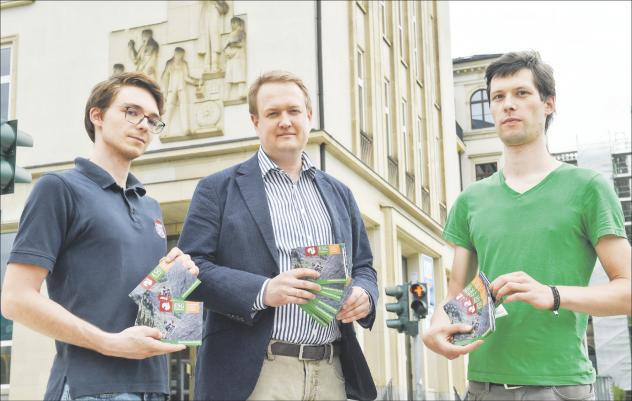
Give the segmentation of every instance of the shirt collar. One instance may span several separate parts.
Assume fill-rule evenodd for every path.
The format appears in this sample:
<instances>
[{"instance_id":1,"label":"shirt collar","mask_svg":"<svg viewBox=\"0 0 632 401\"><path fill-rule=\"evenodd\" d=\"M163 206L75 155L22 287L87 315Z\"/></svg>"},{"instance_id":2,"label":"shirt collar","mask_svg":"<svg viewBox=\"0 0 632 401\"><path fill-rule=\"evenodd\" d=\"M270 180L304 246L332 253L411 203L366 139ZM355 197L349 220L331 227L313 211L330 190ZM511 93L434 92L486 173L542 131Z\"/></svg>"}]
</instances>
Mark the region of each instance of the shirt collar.
<instances>
[{"instance_id":1,"label":"shirt collar","mask_svg":"<svg viewBox=\"0 0 632 401\"><path fill-rule=\"evenodd\" d=\"M106 189L114 186L118 186L112 176L106 171L88 159L79 157L75 159L75 165L77 170L99 185L101 188ZM146 194L146 190L140 181L130 172L128 175L126 183L126 190L133 189L139 196L143 196Z\"/></svg>"},{"instance_id":2,"label":"shirt collar","mask_svg":"<svg viewBox=\"0 0 632 401\"><path fill-rule=\"evenodd\" d=\"M258 151L258 159L261 172L263 178L271 171L282 171L280 167L272 160L269 157L265 152L261 146ZM312 178L314 177L316 168L306 153L302 152L301 158L302 160L302 164L301 171L309 174Z\"/></svg>"}]
</instances>

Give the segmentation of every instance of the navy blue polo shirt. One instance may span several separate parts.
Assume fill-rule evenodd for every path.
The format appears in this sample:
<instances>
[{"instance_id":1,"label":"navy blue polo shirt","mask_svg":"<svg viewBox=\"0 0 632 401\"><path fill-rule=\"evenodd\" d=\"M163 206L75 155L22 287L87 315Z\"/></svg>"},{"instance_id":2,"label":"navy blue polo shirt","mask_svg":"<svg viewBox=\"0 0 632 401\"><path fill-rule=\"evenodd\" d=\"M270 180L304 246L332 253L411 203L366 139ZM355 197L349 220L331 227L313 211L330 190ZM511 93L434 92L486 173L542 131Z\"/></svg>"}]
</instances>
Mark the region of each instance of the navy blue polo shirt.
<instances>
[{"instance_id":1,"label":"navy blue polo shirt","mask_svg":"<svg viewBox=\"0 0 632 401\"><path fill-rule=\"evenodd\" d=\"M74 314L107 332L119 332L134 325L138 308L128 295L166 253L166 237L159 205L155 200L147 196L141 183L130 172L125 189L118 186L110 174L89 160L76 158L74 169L43 175L34 187L23 211L9 262L38 265L48 270L47 285L49 297ZM165 356L136 360L105 356L94 351L56 341L56 353L44 399L60 400L64 380L69 384L71 397L112 392L150 392L169 393L167 361Z\"/></svg>"}]
</instances>

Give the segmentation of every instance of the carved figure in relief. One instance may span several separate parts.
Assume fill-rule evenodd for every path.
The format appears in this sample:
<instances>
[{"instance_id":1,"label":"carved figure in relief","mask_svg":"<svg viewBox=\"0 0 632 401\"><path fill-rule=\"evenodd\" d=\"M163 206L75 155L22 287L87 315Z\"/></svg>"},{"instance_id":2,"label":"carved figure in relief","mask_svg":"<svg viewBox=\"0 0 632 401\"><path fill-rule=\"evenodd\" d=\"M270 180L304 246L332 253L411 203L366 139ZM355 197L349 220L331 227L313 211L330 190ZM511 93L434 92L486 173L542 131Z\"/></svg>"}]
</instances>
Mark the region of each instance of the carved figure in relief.
<instances>
[{"instance_id":1,"label":"carved figure in relief","mask_svg":"<svg viewBox=\"0 0 632 401\"><path fill-rule=\"evenodd\" d=\"M229 7L226 1L202 1L202 7L200 12L199 27L199 33L197 45L197 50L198 54L204 56L204 73L214 73L220 71L219 62L219 57L222 51L220 39L224 24L224 18L228 11Z\"/></svg>"},{"instance_id":2,"label":"carved figure in relief","mask_svg":"<svg viewBox=\"0 0 632 401\"><path fill-rule=\"evenodd\" d=\"M238 17L233 17L231 20L231 31L227 43L224 48L224 53L226 57L226 69L225 80L228 90L227 99L238 99L245 96L246 74L246 56L245 52L246 40L245 24L244 20Z\"/></svg>"},{"instance_id":3,"label":"carved figure in relief","mask_svg":"<svg viewBox=\"0 0 632 401\"><path fill-rule=\"evenodd\" d=\"M137 50L135 42L132 38L128 43L129 55L136 67L136 71L142 72L155 79L157 79L157 64L159 48L159 45L153 37L153 31L150 29L146 29L141 32L142 44Z\"/></svg>"},{"instance_id":4,"label":"carved figure in relief","mask_svg":"<svg viewBox=\"0 0 632 401\"><path fill-rule=\"evenodd\" d=\"M161 77L163 91L166 93L166 103L164 119L167 124L168 131L167 135L174 134L169 127L169 123L172 121L174 111L177 107L180 120L181 133L185 135L190 131L189 124L189 101L186 89L186 84L197 86L201 85L201 81L190 76L188 64L185 58L185 50L180 47L176 47L172 58L167 61L165 68Z\"/></svg>"},{"instance_id":5,"label":"carved figure in relief","mask_svg":"<svg viewBox=\"0 0 632 401\"><path fill-rule=\"evenodd\" d=\"M115 76L125 72L125 68L123 64L121 63L115 63L113 66L112 75L110 76Z\"/></svg>"}]
</instances>

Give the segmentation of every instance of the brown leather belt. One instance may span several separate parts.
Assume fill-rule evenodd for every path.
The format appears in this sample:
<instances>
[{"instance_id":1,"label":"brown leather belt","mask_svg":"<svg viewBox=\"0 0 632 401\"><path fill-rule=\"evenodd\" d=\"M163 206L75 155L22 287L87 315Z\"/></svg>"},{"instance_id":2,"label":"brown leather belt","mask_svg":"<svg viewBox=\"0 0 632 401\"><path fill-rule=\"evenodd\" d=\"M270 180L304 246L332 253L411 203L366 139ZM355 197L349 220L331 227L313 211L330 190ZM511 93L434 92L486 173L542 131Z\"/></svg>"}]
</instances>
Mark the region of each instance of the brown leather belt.
<instances>
[{"instance_id":1,"label":"brown leather belt","mask_svg":"<svg viewBox=\"0 0 632 401\"><path fill-rule=\"evenodd\" d=\"M327 359L331 360L335 356L340 355L341 348L338 342L322 345L315 345L295 344L280 342L275 342L270 345L269 350L274 355L296 357L300 360L323 360Z\"/></svg>"}]
</instances>

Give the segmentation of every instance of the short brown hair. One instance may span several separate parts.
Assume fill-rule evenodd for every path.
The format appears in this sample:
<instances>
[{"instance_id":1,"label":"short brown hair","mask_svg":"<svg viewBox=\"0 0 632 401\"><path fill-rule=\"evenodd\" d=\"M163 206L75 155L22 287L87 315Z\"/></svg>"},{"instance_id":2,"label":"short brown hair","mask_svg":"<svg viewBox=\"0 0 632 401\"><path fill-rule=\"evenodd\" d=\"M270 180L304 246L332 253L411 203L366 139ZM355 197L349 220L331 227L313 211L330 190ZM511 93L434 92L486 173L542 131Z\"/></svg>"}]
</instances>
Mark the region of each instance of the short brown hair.
<instances>
[{"instance_id":1,"label":"short brown hair","mask_svg":"<svg viewBox=\"0 0 632 401\"><path fill-rule=\"evenodd\" d=\"M85 107L84 124L87 132L92 142L95 142L95 128L90 118L90 110L95 107L100 109L103 112L109 108L113 100L118 94L121 88L125 86L129 86L138 87L147 90L155 100L160 113L163 113L164 97L157 82L145 74L140 72L128 72L118 74L105 81L98 83L92 90Z\"/></svg>"},{"instance_id":2,"label":"short brown hair","mask_svg":"<svg viewBox=\"0 0 632 401\"><path fill-rule=\"evenodd\" d=\"M248 97L249 113L252 115L258 115L257 104L257 98L258 92L262 85L272 82L288 83L292 83L296 84L305 96L305 103L307 111L311 113L312 111L312 107L309 92L302 79L290 72L279 70L275 70L273 71L269 71L264 73L255 80L250 87Z\"/></svg>"},{"instance_id":3,"label":"short brown hair","mask_svg":"<svg viewBox=\"0 0 632 401\"><path fill-rule=\"evenodd\" d=\"M515 52L506 53L487 67L485 75L487 84L487 93L489 101L491 102L490 92L491 82L494 77L507 77L515 74L520 70L527 69L532 72L534 83L539 93L540 99L544 102L550 97L556 97L555 81L553 74L553 70L551 66L543 62L538 52L532 50L527 51ZM545 125L545 133L553 119L554 112L546 116Z\"/></svg>"}]
</instances>

